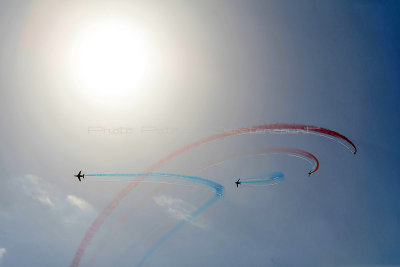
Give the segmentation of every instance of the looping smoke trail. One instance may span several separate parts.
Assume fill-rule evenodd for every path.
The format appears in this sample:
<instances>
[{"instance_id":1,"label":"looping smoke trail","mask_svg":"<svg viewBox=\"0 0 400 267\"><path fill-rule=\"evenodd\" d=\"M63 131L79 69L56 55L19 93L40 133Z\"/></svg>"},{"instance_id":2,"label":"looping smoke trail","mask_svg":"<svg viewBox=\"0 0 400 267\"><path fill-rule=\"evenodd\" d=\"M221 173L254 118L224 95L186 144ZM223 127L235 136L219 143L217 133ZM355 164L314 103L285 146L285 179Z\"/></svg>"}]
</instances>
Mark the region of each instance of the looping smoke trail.
<instances>
[{"instance_id":1,"label":"looping smoke trail","mask_svg":"<svg viewBox=\"0 0 400 267\"><path fill-rule=\"evenodd\" d=\"M297 157L305 160L310 163L313 167L313 169L309 171L309 175L315 173L319 168L319 162L317 158L311 153L307 151L299 149L289 148L283 148L277 147L279 148L266 148L262 149L245 151L237 153L232 154L226 157L215 162L208 163L204 165L198 169L193 172L197 173L205 170L219 165L229 160L240 157L246 156L250 156L266 154L276 154L285 153L291 156Z\"/></svg>"},{"instance_id":2,"label":"looping smoke trail","mask_svg":"<svg viewBox=\"0 0 400 267\"><path fill-rule=\"evenodd\" d=\"M223 195L224 191L224 187L221 185L213 181L203 178L195 176L191 176L178 174L162 173L113 173L109 174L85 174L85 176L90 177L90 176L103 177L152 177L157 178L164 177L175 177L180 178L209 186L215 189L216 190L216 194L219 198Z\"/></svg>"},{"instance_id":3,"label":"looping smoke trail","mask_svg":"<svg viewBox=\"0 0 400 267\"><path fill-rule=\"evenodd\" d=\"M246 128L242 128L217 134L193 143L178 150L168 155L149 167L145 172L152 172L159 168L170 160L194 148L206 143L219 139L231 136L247 133L276 130L291 131L300 131L306 133L317 133L343 140L343 141L347 142L352 149L348 147L350 151L356 154L357 150L356 146L345 136L337 132L325 128L308 125L286 124L268 124L266 125L260 125ZM100 227L102 226L105 220L118 205L121 200L135 187L138 185L138 182L132 182L119 192L117 196L112 200L95 220L85 234L79 245L70 267L77 267L87 247Z\"/></svg>"}]
</instances>

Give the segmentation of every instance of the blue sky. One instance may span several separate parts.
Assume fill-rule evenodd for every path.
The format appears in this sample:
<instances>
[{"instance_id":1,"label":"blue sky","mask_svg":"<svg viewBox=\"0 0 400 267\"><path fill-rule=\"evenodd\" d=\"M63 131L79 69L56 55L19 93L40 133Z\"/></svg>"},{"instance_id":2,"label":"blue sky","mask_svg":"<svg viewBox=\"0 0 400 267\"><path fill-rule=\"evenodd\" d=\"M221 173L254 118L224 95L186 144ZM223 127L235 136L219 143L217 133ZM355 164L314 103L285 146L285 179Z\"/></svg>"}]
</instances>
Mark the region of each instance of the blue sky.
<instances>
[{"instance_id":1,"label":"blue sky","mask_svg":"<svg viewBox=\"0 0 400 267\"><path fill-rule=\"evenodd\" d=\"M157 171L198 176L225 186L224 196L172 235L146 259L143 266L400 266L400 187L398 158L400 59L400 4L396 1L168 1L162 3L133 1L73 3L57 3L46 1L4 2L0 2L0 121L3 127L0 136L0 266L70 266L80 242L93 221L130 180L87 177L81 184L71 176L82 169L84 173L141 173L158 160L186 145L221 131L270 123L294 123L320 126L342 133L355 143L359 151L356 157L335 141L315 135L297 134L245 134L214 141L194 149L170 161ZM135 266L150 249L183 218L200 207L216 193L214 189L173 178L170 185L153 182L142 183L128 194L102 225L84 254L79 266ZM238 152L269 147L291 147L310 151L320 160L320 169L309 178L310 163L285 154L269 154L232 159L212 168L194 173L200 166ZM235 188L236 177L248 177L267 172L283 172L285 177L278 185ZM118 46L110 52L108 45L137 42L136 51L123 51L126 46ZM125 75L126 68L135 70ZM131 65L117 65L127 61Z\"/></svg>"}]
</instances>

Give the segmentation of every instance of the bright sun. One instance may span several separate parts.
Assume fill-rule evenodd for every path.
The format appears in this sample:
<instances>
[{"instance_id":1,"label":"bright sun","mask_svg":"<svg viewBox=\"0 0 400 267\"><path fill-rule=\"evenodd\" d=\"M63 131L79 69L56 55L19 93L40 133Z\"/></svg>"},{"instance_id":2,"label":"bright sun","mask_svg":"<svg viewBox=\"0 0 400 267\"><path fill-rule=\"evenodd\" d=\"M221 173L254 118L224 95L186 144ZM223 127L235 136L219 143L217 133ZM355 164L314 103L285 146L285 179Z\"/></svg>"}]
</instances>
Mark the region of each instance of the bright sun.
<instances>
[{"instance_id":1,"label":"bright sun","mask_svg":"<svg viewBox=\"0 0 400 267\"><path fill-rule=\"evenodd\" d=\"M103 22L90 25L80 31L72 49L71 60L71 65L74 78L78 83L80 90L89 97L96 101L122 100L131 95L140 93L140 89L154 71L155 66L154 53L155 52L150 43L141 32L127 24L108 21Z\"/></svg>"}]
</instances>

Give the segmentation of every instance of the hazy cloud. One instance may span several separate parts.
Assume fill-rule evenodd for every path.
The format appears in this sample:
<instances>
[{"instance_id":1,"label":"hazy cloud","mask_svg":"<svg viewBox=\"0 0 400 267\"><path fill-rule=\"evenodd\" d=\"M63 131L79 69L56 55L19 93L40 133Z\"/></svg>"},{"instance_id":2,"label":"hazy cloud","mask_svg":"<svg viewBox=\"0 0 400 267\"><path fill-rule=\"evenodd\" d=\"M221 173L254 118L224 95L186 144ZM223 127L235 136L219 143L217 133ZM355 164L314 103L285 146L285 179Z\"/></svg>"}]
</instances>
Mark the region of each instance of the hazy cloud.
<instances>
[{"instance_id":1,"label":"hazy cloud","mask_svg":"<svg viewBox=\"0 0 400 267\"><path fill-rule=\"evenodd\" d=\"M83 199L73 195L68 195L67 198L68 202L73 205L78 207L80 209L84 211L93 210L92 205L88 203L88 202Z\"/></svg>"},{"instance_id":2,"label":"hazy cloud","mask_svg":"<svg viewBox=\"0 0 400 267\"><path fill-rule=\"evenodd\" d=\"M4 187L0 187L0 229L5 230L0 233L2 244L0 244L0 259L7 252L6 264L12 266L26 266L30 265L39 266L60 266L59 262L69 261L72 253L74 252L76 244L74 242L82 237L86 225L93 221L96 215L95 209L86 201L80 198L66 193L49 179L31 174L27 174L19 176L5 178ZM9 249L2 248L6 243L8 247L13 247L13 253L9 253ZM18 253L24 254L24 257L17 257ZM56 255L53 257L45 257L49 254ZM3 196L8 197L3 202ZM33 260L36 264L30 264ZM4 258L2 264L5 264Z\"/></svg>"},{"instance_id":3,"label":"hazy cloud","mask_svg":"<svg viewBox=\"0 0 400 267\"><path fill-rule=\"evenodd\" d=\"M43 187L45 187L45 183L42 178L39 177L32 174L28 174L24 177L30 182L26 183L23 183L23 187L26 194L45 205L49 206L53 208L55 207L55 205L50 196L48 191Z\"/></svg>"},{"instance_id":4,"label":"hazy cloud","mask_svg":"<svg viewBox=\"0 0 400 267\"><path fill-rule=\"evenodd\" d=\"M157 204L162 207L167 207L167 212L174 218L178 220L182 220L187 219L190 214L194 212L197 208L197 207L179 198L175 198L170 196L162 195L153 198L156 203ZM194 219L190 221L191 224L200 228L205 228L206 224L203 218L199 216Z\"/></svg>"},{"instance_id":5,"label":"hazy cloud","mask_svg":"<svg viewBox=\"0 0 400 267\"><path fill-rule=\"evenodd\" d=\"M37 200L41 202L46 205L53 207L56 205L52 202L52 201L49 196L45 195L41 195L37 197Z\"/></svg>"},{"instance_id":6,"label":"hazy cloud","mask_svg":"<svg viewBox=\"0 0 400 267\"><path fill-rule=\"evenodd\" d=\"M0 248L0 260L1 260L7 251L5 248Z\"/></svg>"}]
</instances>

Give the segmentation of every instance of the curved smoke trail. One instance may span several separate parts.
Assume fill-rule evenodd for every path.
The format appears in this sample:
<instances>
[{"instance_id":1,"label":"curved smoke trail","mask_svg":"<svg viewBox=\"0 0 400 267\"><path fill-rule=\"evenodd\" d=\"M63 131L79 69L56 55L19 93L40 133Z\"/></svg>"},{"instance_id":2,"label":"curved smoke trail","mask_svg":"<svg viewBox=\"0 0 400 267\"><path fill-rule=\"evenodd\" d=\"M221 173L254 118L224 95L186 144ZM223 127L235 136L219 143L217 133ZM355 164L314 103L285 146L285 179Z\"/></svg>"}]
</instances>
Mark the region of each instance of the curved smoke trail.
<instances>
[{"instance_id":1,"label":"curved smoke trail","mask_svg":"<svg viewBox=\"0 0 400 267\"><path fill-rule=\"evenodd\" d=\"M145 172L152 172L159 168L170 160L192 149L201 145L218 139L241 134L264 131L285 131L322 134L328 136L347 142L349 146L344 145L355 154L357 153L357 148L347 137L337 132L324 128L308 125L286 124L268 124L266 125L260 125L246 128L242 128L217 134L198 141L184 147L168 155L149 167ZM138 185L138 182L134 181L121 190L118 194L105 208L92 224L85 234L79 245L70 267L77 267L87 247L100 227L102 226L105 220L118 205L119 203L132 189Z\"/></svg>"},{"instance_id":2,"label":"curved smoke trail","mask_svg":"<svg viewBox=\"0 0 400 267\"><path fill-rule=\"evenodd\" d=\"M101 174L85 174L85 176L90 177L95 177L93 176L100 177L151 177L158 178L173 177L180 178L209 186L215 189L216 191L216 196L221 197L222 197L224 192L224 188L222 185L215 182L201 177L185 175L180 174L160 173L111 173L103 174L105 173Z\"/></svg>"},{"instance_id":3,"label":"curved smoke trail","mask_svg":"<svg viewBox=\"0 0 400 267\"><path fill-rule=\"evenodd\" d=\"M263 148L265 149L251 150L245 151L232 154L219 160L215 162L215 161L208 163L202 166L193 172L201 172L207 169L212 167L217 166L229 160L240 157L244 156L248 156L259 155L270 153L286 153L303 159L309 162L314 168L308 172L309 176L314 173L319 169L319 162L317 158L311 153L307 151L299 149L287 148Z\"/></svg>"}]
</instances>

